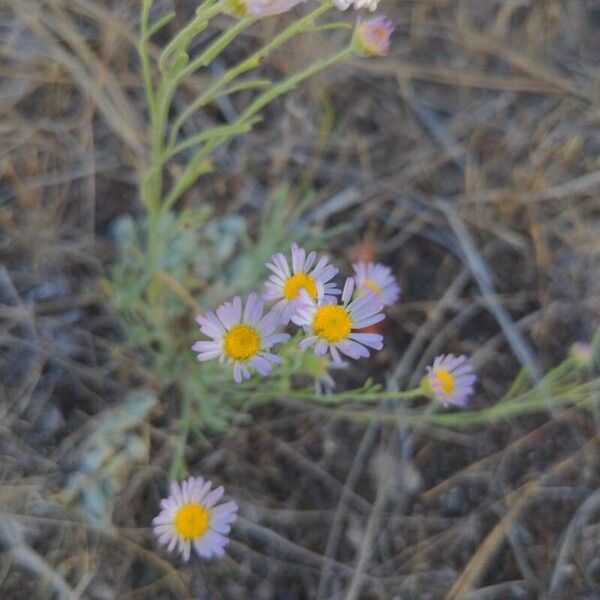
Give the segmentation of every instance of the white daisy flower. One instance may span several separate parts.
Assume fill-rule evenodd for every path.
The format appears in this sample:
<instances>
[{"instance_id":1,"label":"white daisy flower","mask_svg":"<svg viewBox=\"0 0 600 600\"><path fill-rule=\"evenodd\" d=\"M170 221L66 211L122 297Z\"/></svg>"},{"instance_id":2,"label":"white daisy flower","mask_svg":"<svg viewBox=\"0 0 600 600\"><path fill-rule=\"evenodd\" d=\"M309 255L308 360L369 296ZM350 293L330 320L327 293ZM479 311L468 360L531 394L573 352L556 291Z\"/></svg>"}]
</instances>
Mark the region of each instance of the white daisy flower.
<instances>
[{"instance_id":1,"label":"white daisy flower","mask_svg":"<svg viewBox=\"0 0 600 600\"><path fill-rule=\"evenodd\" d=\"M345 283L341 299L343 304L337 304L337 299L331 298L326 300L321 297L315 302L305 291L301 293L302 302L292 320L308 333L308 337L300 342L299 346L301 350L313 345L316 356L324 356L329 350L335 363L342 363L340 352L354 359L370 356L367 347L379 350L383 347L383 337L379 334L359 332L354 331L363 329L384 319L382 311L383 307L377 296L370 291L351 301L355 281L349 277Z\"/></svg>"},{"instance_id":2,"label":"white daisy flower","mask_svg":"<svg viewBox=\"0 0 600 600\"><path fill-rule=\"evenodd\" d=\"M335 284L329 281L338 273L338 269L328 263L328 256L322 256L313 268L317 254L313 251L307 255L304 249L293 243L291 247L292 267L291 271L285 256L281 253L276 253L266 265L273 273L266 282L263 296L266 301L276 301L273 309L279 312L283 325L287 324L296 310L301 290L305 290L312 300L316 300L321 288L324 299L328 299L340 293Z\"/></svg>"},{"instance_id":3,"label":"white daisy flower","mask_svg":"<svg viewBox=\"0 0 600 600\"><path fill-rule=\"evenodd\" d=\"M352 5L357 10L365 8L372 12L376 10L379 4L379 0L333 0L334 5L340 10L345 11Z\"/></svg>"},{"instance_id":4,"label":"white daisy flower","mask_svg":"<svg viewBox=\"0 0 600 600\"><path fill-rule=\"evenodd\" d=\"M275 15L284 13L305 0L228 0L227 5L228 10L235 16L243 17L258 16L258 17Z\"/></svg>"},{"instance_id":5,"label":"white daisy flower","mask_svg":"<svg viewBox=\"0 0 600 600\"><path fill-rule=\"evenodd\" d=\"M452 354L436 356L432 366L427 367L427 375L424 381L425 389L445 405L451 404L460 407L464 407L473 392L473 387L477 379L472 367L467 358L463 355L457 357Z\"/></svg>"},{"instance_id":6,"label":"white daisy flower","mask_svg":"<svg viewBox=\"0 0 600 600\"><path fill-rule=\"evenodd\" d=\"M358 295L368 290L372 291L378 295L383 305L388 306L395 303L398 299L400 295L401 289L392 273L391 269L384 265L377 263L370 263L361 262L353 264L355 274L354 278Z\"/></svg>"},{"instance_id":7,"label":"white daisy flower","mask_svg":"<svg viewBox=\"0 0 600 600\"><path fill-rule=\"evenodd\" d=\"M222 486L211 491L211 481L206 481L201 477L191 477L180 485L173 480L170 487L171 495L161 501L162 510L153 520L153 529L160 545L168 545L168 552L172 551L176 546L185 561L189 561L192 545L200 558L220 557L224 555L224 548L229 541L226 536L236 518L238 507L236 503L232 501L216 506L224 491Z\"/></svg>"},{"instance_id":8,"label":"white daisy flower","mask_svg":"<svg viewBox=\"0 0 600 600\"><path fill-rule=\"evenodd\" d=\"M199 324L201 333L209 337L212 341L197 341L192 347L199 361L206 361L218 357L221 363L225 362L233 367L234 380L238 383L251 376L251 369L257 371L264 376L268 375L272 369L273 364L280 364L281 358L267 351L274 345L288 340L290 334L275 332L280 324L279 316L273 309L263 316L264 302L258 299L256 293L251 293L248 298L242 315L242 302L239 296L234 298L232 302L227 302L217 309L216 314L208 310L204 316L197 316L196 320Z\"/></svg>"}]
</instances>

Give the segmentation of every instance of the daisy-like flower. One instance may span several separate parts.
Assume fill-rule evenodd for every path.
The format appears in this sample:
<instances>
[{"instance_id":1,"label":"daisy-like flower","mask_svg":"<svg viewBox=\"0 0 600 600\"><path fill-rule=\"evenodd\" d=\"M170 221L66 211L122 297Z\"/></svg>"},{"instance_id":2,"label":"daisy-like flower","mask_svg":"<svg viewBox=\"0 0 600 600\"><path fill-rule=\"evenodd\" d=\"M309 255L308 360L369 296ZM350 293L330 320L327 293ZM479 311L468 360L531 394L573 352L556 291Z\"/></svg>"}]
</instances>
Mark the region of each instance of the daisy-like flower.
<instances>
[{"instance_id":1,"label":"daisy-like flower","mask_svg":"<svg viewBox=\"0 0 600 600\"><path fill-rule=\"evenodd\" d=\"M292 320L308 333L308 337L300 342L299 349L305 349L314 345L314 351L317 356L324 356L329 350L335 364L342 363L340 352L354 359L370 356L368 348L379 350L383 347L383 337L378 334L355 331L363 329L384 319L382 311L383 307L377 296L371 292L366 293L352 301L354 282L353 278L347 278L341 298L343 304L338 304L336 299L330 298L326 300L321 297L315 302L306 292L302 292L302 302Z\"/></svg>"},{"instance_id":2,"label":"daisy-like flower","mask_svg":"<svg viewBox=\"0 0 600 600\"><path fill-rule=\"evenodd\" d=\"M369 289L378 295L383 305L386 306L393 304L397 301L400 295L401 289L393 275L390 268L381 264L375 263L370 263L361 262L353 264L355 274L354 278L358 294L363 293Z\"/></svg>"},{"instance_id":3,"label":"daisy-like flower","mask_svg":"<svg viewBox=\"0 0 600 600\"><path fill-rule=\"evenodd\" d=\"M200 558L220 557L224 555L224 548L229 540L226 536L236 518L238 507L236 503L232 501L216 506L224 491L222 486L211 491L211 481L206 481L201 477L191 477L179 484L173 480L170 487L171 495L161 501L162 510L153 520L153 529L160 545L168 545L168 551L172 551L177 546L185 561L189 561L192 545Z\"/></svg>"},{"instance_id":4,"label":"daisy-like flower","mask_svg":"<svg viewBox=\"0 0 600 600\"><path fill-rule=\"evenodd\" d=\"M240 17L247 17L254 16L259 17L276 15L286 12L305 0L228 0L227 5L228 11L235 16Z\"/></svg>"},{"instance_id":5,"label":"daisy-like flower","mask_svg":"<svg viewBox=\"0 0 600 600\"><path fill-rule=\"evenodd\" d=\"M328 256L322 256L315 266L316 254L313 250L307 255L304 249L293 243L291 247L292 266L291 270L285 256L281 253L276 253L266 265L273 273L265 285L265 291L263 296L266 301L276 301L272 309L279 313L283 325L287 324L299 305L300 294L303 289L314 302L321 293L325 302L331 300L333 296L340 293L335 284L329 281L338 273L338 269L328 263Z\"/></svg>"},{"instance_id":6,"label":"daisy-like flower","mask_svg":"<svg viewBox=\"0 0 600 600\"><path fill-rule=\"evenodd\" d=\"M364 20L359 20L356 26L354 34L354 46L359 53L366 56L385 56L389 53L390 45L390 39L394 29L392 22L386 16L377 16Z\"/></svg>"},{"instance_id":7,"label":"daisy-like flower","mask_svg":"<svg viewBox=\"0 0 600 600\"><path fill-rule=\"evenodd\" d=\"M463 355L457 357L452 354L436 356L432 366L427 367L427 374L424 381L425 389L446 406L450 404L461 407L465 406L473 391L473 387L477 379L467 358Z\"/></svg>"},{"instance_id":8,"label":"daisy-like flower","mask_svg":"<svg viewBox=\"0 0 600 600\"><path fill-rule=\"evenodd\" d=\"M198 361L206 361L218 357L221 363L225 362L233 367L234 380L238 383L251 376L251 368L264 376L268 375L272 369L273 364L280 364L281 358L267 351L274 345L287 340L291 336L276 331L280 323L279 316L273 309L263 316L264 302L258 299L256 293L251 293L248 297L242 314L242 300L237 297L219 307L215 313L207 311L204 316L197 316L196 320L199 324L201 333L212 339L208 341L197 341L191 348L198 353Z\"/></svg>"},{"instance_id":9,"label":"daisy-like flower","mask_svg":"<svg viewBox=\"0 0 600 600\"><path fill-rule=\"evenodd\" d=\"M586 342L579 341L572 344L569 351L569 355L575 362L578 367L587 367L592 366L594 359L594 349L592 345Z\"/></svg>"},{"instance_id":10,"label":"daisy-like flower","mask_svg":"<svg viewBox=\"0 0 600 600\"><path fill-rule=\"evenodd\" d=\"M360 9L365 8L372 12L376 10L380 0L333 0L334 5L339 9L343 11L347 10L349 7L354 5L355 9Z\"/></svg>"}]
</instances>

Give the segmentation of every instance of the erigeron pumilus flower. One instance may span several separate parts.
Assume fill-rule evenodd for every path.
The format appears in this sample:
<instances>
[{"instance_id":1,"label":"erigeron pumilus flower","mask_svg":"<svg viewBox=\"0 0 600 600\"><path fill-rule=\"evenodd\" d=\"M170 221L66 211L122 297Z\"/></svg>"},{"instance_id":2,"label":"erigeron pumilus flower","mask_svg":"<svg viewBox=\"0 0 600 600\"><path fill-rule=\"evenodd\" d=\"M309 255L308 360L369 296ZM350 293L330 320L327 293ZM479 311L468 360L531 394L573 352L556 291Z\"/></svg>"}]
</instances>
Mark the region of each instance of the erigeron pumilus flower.
<instances>
[{"instance_id":1,"label":"erigeron pumilus flower","mask_svg":"<svg viewBox=\"0 0 600 600\"><path fill-rule=\"evenodd\" d=\"M569 355L574 361L577 366L582 367L591 367L594 361L594 347L590 343L579 341L572 344L569 350Z\"/></svg>"},{"instance_id":2,"label":"erigeron pumilus flower","mask_svg":"<svg viewBox=\"0 0 600 600\"><path fill-rule=\"evenodd\" d=\"M185 562L189 560L192 546L198 555L202 558L220 557L224 555L224 548L229 540L226 536L236 518L238 507L236 503L232 501L216 506L224 491L222 486L211 491L211 481L206 481L201 477L191 477L179 484L173 480L170 490L171 495L161 501L162 510L153 520L153 529L160 545L167 545L169 552L177 547Z\"/></svg>"},{"instance_id":3,"label":"erigeron pumilus flower","mask_svg":"<svg viewBox=\"0 0 600 600\"><path fill-rule=\"evenodd\" d=\"M401 289L392 273L390 268L381 264L360 262L354 264L353 267L355 273L354 278L358 295L359 295L369 290L377 294L383 305L388 306L395 303L398 299L400 295Z\"/></svg>"},{"instance_id":4,"label":"erigeron pumilus flower","mask_svg":"<svg viewBox=\"0 0 600 600\"><path fill-rule=\"evenodd\" d=\"M304 290L301 295L302 301L292 319L294 323L302 327L309 336L300 342L299 349L305 349L313 345L316 356L324 355L329 351L335 363L342 363L340 352L354 359L370 356L368 348L379 350L383 347L383 337L378 334L357 331L370 326L384 319L381 302L374 293L368 292L353 300L354 279L347 278L341 298L342 303L338 305L336 299L327 299L319 298L315 302Z\"/></svg>"},{"instance_id":5,"label":"erigeron pumilus flower","mask_svg":"<svg viewBox=\"0 0 600 600\"><path fill-rule=\"evenodd\" d=\"M477 379L467 358L463 355L457 357L452 354L436 356L432 366L427 367L427 374L424 381L425 388L437 399L445 405L451 404L460 407L464 407L473 392L473 387Z\"/></svg>"},{"instance_id":6,"label":"erigeron pumilus flower","mask_svg":"<svg viewBox=\"0 0 600 600\"><path fill-rule=\"evenodd\" d=\"M228 302L219 307L215 313L207 311L204 316L197 317L201 333L210 338L210 341L197 341L191 348L198 353L198 361L206 361L218 357L220 361L233 366L234 380L238 383L251 376L251 370L255 370L264 376L269 374L274 364L280 363L282 359L268 351L273 345L286 341L291 336L277 331L280 321L279 316L273 309L264 314L264 303L252 292L248 297L242 314L242 302L240 297L235 297L232 302Z\"/></svg>"},{"instance_id":7,"label":"erigeron pumilus flower","mask_svg":"<svg viewBox=\"0 0 600 600\"><path fill-rule=\"evenodd\" d=\"M237 17L249 17L254 16L259 17L276 15L286 12L305 0L227 0L227 11Z\"/></svg>"},{"instance_id":8,"label":"erigeron pumilus flower","mask_svg":"<svg viewBox=\"0 0 600 600\"><path fill-rule=\"evenodd\" d=\"M355 9L360 9L365 8L372 12L376 10L379 4L379 0L333 0L334 5L341 10L347 10L350 6L354 6Z\"/></svg>"},{"instance_id":9,"label":"erigeron pumilus flower","mask_svg":"<svg viewBox=\"0 0 600 600\"><path fill-rule=\"evenodd\" d=\"M338 273L338 269L331 265L327 256L322 256L315 265L317 254L313 251L307 255L304 249L293 243L291 247L291 269L285 256L281 253L276 253L266 265L273 273L266 282L263 296L266 301L275 301L273 309L279 313L283 324L287 324L296 310L299 303L300 294L303 289L313 301L321 294L326 302L341 292L331 280Z\"/></svg>"},{"instance_id":10,"label":"erigeron pumilus flower","mask_svg":"<svg viewBox=\"0 0 600 600\"><path fill-rule=\"evenodd\" d=\"M353 39L356 50L361 54L367 56L385 56L389 53L391 36L394 30L392 22L386 16L376 16L363 20L359 20L356 26Z\"/></svg>"}]
</instances>

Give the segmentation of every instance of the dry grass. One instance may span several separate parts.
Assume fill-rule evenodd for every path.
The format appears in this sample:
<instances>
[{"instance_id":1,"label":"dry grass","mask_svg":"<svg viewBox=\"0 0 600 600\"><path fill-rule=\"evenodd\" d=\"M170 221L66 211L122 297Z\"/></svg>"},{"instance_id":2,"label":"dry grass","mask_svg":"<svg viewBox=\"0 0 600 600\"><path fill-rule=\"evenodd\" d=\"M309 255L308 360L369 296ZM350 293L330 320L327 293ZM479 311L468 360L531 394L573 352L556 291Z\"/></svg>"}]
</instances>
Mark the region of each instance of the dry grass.
<instances>
[{"instance_id":1,"label":"dry grass","mask_svg":"<svg viewBox=\"0 0 600 600\"><path fill-rule=\"evenodd\" d=\"M167 393L152 407L129 390L158 386L137 355L122 352L120 325L103 298L102 279L113 257L109 228L119 214L139 214L135 177L146 147L143 93L134 55L137 3L93 0L0 0L1 47L0 156L0 337L2 376L0 414L0 589L2 598L251 598L255 599L352 598L584 598L600 592L598 529L598 418L573 408L466 431L356 424L287 401L251 412L249 422L225 437L195 441L187 451L190 466L226 484L243 508L227 560L184 567L156 551L147 526L156 510L176 440L172 424L177 402ZM571 341L592 338L600 318L600 88L600 7L592 1L383 1L399 26L393 56L383 61L356 61L312 82L271 108L265 125L215 158L216 173L185 197L185 203L211 202L221 211L242 211L253 224L265 200L283 182L291 185L293 202L306 190L315 190L308 223L349 226L333 239L331 253L344 261L369 254L395 267L405 295L388 319L386 350L369 367L393 385L415 383L434 354L446 350L471 352L482 380L475 406L488 406L506 390L521 364L541 373L562 360ZM285 72L321 51L299 40L267 66ZM199 124L224 117L237 106L224 104L198 118ZM125 402L139 410L138 418L123 425L118 410ZM182 105L202 80L197 79L180 97ZM183 19L192 3L176 3ZM269 35L268 21L251 35ZM248 36L235 53L256 42Z\"/></svg>"}]
</instances>

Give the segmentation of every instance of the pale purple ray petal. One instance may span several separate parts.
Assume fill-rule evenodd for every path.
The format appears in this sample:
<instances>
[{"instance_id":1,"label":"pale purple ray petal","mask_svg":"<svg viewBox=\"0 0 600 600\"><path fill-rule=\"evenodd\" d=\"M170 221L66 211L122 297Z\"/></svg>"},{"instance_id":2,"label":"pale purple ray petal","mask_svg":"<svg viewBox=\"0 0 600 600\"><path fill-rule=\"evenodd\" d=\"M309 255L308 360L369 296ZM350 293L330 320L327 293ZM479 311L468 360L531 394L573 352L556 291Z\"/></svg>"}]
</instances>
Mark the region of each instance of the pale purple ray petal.
<instances>
[{"instance_id":1,"label":"pale purple ray petal","mask_svg":"<svg viewBox=\"0 0 600 600\"><path fill-rule=\"evenodd\" d=\"M385 315L383 313L379 313L371 317L365 318L360 320L354 321L353 325L355 329L363 329L370 326L375 324L385 319Z\"/></svg>"},{"instance_id":2,"label":"pale purple ray petal","mask_svg":"<svg viewBox=\"0 0 600 600\"><path fill-rule=\"evenodd\" d=\"M383 346L383 336L378 334L368 333L352 333L350 336L351 339L370 347L376 350L380 350Z\"/></svg>"},{"instance_id":3,"label":"pale purple ray petal","mask_svg":"<svg viewBox=\"0 0 600 600\"><path fill-rule=\"evenodd\" d=\"M348 304L352 296L354 288L354 279L350 277L346 279L343 290L341 299L342 299L343 304Z\"/></svg>"},{"instance_id":4,"label":"pale purple ray petal","mask_svg":"<svg viewBox=\"0 0 600 600\"><path fill-rule=\"evenodd\" d=\"M319 356L323 356L327 352L328 348L328 344L326 340L320 339L319 338L317 342L315 345L315 354Z\"/></svg>"},{"instance_id":5,"label":"pale purple ray petal","mask_svg":"<svg viewBox=\"0 0 600 600\"><path fill-rule=\"evenodd\" d=\"M206 508L210 508L224 495L224 490L223 486L219 486L213 490L204 498L203 503Z\"/></svg>"}]
</instances>

